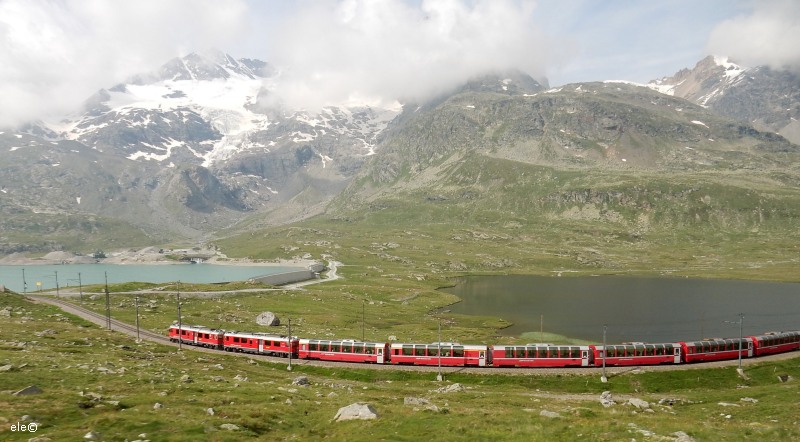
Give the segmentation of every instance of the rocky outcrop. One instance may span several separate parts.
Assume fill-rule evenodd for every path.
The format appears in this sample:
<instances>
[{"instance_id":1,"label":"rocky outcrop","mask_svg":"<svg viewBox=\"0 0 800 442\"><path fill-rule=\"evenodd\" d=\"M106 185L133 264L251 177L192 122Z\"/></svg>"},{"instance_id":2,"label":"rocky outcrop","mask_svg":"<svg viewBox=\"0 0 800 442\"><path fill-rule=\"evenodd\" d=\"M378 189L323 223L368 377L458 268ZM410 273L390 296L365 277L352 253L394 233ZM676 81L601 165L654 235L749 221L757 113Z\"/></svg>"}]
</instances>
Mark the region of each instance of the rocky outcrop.
<instances>
[{"instance_id":1,"label":"rocky outcrop","mask_svg":"<svg viewBox=\"0 0 800 442\"><path fill-rule=\"evenodd\" d=\"M372 405L363 403L356 403L340 408L334 418L335 421L360 420L369 420L378 418L377 412Z\"/></svg>"}]
</instances>

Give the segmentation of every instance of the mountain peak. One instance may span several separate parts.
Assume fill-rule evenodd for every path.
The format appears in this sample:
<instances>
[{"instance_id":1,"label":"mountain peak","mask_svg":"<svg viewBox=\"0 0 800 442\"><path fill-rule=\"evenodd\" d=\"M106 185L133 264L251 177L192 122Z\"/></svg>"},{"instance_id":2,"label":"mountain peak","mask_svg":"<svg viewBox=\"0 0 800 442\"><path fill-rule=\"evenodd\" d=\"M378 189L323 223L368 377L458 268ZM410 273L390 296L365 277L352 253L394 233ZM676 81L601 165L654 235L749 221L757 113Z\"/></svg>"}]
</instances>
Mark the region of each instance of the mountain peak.
<instances>
[{"instance_id":1,"label":"mountain peak","mask_svg":"<svg viewBox=\"0 0 800 442\"><path fill-rule=\"evenodd\" d=\"M691 69L683 69L672 76L652 81L648 86L660 92L686 99L708 108L720 114L754 125L758 130L776 132L795 144L800 144L800 104L800 76L785 70L774 70L764 66L744 67L727 57L710 55L701 60Z\"/></svg>"},{"instance_id":2,"label":"mountain peak","mask_svg":"<svg viewBox=\"0 0 800 442\"><path fill-rule=\"evenodd\" d=\"M236 59L227 53L217 50L211 50L201 53L194 52L182 57L175 57L163 65L155 72L148 74L135 76L129 82L136 85L141 85L164 81L200 81L225 80L235 76L239 76L251 79L265 78L274 75L274 69L267 63L260 60L250 59Z\"/></svg>"}]
</instances>

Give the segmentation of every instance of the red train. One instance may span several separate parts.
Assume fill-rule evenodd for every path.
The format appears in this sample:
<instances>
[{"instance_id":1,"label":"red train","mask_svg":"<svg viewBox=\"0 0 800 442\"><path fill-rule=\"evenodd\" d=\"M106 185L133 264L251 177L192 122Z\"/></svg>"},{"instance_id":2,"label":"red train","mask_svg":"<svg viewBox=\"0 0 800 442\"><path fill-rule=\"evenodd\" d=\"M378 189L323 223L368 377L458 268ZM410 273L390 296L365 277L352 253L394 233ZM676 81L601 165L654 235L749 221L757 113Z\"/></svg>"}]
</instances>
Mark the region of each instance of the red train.
<instances>
[{"instance_id":1,"label":"red train","mask_svg":"<svg viewBox=\"0 0 800 442\"><path fill-rule=\"evenodd\" d=\"M349 340L321 340L260 333L229 332L205 327L173 324L168 330L171 341L224 350L296 358L359 363L490 367L519 367L542 368L567 367L630 366L689 363L754 357L800 350L800 331L773 332L733 339L709 339L698 341L651 344L647 343L629 343L618 345L591 345L585 346L542 344L510 345L468 345L446 342L428 344L414 343L384 343Z\"/></svg>"}]
</instances>

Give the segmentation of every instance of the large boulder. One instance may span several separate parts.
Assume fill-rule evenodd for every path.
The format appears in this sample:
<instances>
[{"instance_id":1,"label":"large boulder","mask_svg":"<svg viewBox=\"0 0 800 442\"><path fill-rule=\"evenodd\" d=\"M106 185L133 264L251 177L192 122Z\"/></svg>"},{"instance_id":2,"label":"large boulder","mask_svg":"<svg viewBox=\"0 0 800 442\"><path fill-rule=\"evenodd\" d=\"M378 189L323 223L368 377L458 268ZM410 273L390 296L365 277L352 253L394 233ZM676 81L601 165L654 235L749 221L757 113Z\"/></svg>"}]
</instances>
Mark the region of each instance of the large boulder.
<instances>
[{"instance_id":1,"label":"large boulder","mask_svg":"<svg viewBox=\"0 0 800 442\"><path fill-rule=\"evenodd\" d=\"M263 312L257 316L256 321L259 325L266 326L279 326L280 322L279 318L272 312Z\"/></svg>"},{"instance_id":2,"label":"large boulder","mask_svg":"<svg viewBox=\"0 0 800 442\"><path fill-rule=\"evenodd\" d=\"M335 421L339 421L354 420L358 419L362 420L377 419L378 415L375 409L371 405L363 403L355 403L344 407L340 408L334 418Z\"/></svg>"}]
</instances>

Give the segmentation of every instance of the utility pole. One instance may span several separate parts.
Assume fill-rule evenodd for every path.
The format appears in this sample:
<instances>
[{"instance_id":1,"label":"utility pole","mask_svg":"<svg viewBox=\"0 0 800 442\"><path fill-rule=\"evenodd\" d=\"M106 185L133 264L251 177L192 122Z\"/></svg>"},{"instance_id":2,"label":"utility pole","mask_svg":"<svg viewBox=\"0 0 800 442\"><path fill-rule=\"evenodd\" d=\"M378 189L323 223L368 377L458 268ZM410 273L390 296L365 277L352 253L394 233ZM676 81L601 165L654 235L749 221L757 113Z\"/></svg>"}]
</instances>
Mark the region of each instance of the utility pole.
<instances>
[{"instance_id":1,"label":"utility pole","mask_svg":"<svg viewBox=\"0 0 800 442\"><path fill-rule=\"evenodd\" d=\"M438 340L437 345L438 368L437 381L440 382L444 379L443 378L441 370L441 318L439 318L438 327Z\"/></svg>"},{"instance_id":2,"label":"utility pole","mask_svg":"<svg viewBox=\"0 0 800 442\"><path fill-rule=\"evenodd\" d=\"M178 330L179 338L178 336L179 347L179 351L182 350L182 321L181 308L180 293L179 290L176 294L177 311L178 319Z\"/></svg>"},{"instance_id":3,"label":"utility pole","mask_svg":"<svg viewBox=\"0 0 800 442\"><path fill-rule=\"evenodd\" d=\"M741 375L743 374L742 367L742 362L743 340L743 322L744 314L740 312L738 324L740 329L740 335L738 349L738 367L737 372ZM728 321L724 321L724 323L732 324L736 325L736 321Z\"/></svg>"},{"instance_id":4,"label":"utility pole","mask_svg":"<svg viewBox=\"0 0 800 442\"><path fill-rule=\"evenodd\" d=\"M81 274L82 273L78 272L79 290L79 298L82 303L82 287Z\"/></svg>"},{"instance_id":5,"label":"utility pole","mask_svg":"<svg viewBox=\"0 0 800 442\"><path fill-rule=\"evenodd\" d=\"M106 312L106 324L108 329L111 330L111 317L110 302L110 298L107 279L107 272L104 272L105 278L105 290Z\"/></svg>"},{"instance_id":6,"label":"utility pole","mask_svg":"<svg viewBox=\"0 0 800 442\"><path fill-rule=\"evenodd\" d=\"M288 362L287 371L292 371L292 343L291 322L291 318L289 318L288 321L288 344L289 348L288 357Z\"/></svg>"},{"instance_id":7,"label":"utility pole","mask_svg":"<svg viewBox=\"0 0 800 442\"><path fill-rule=\"evenodd\" d=\"M22 268L23 287L23 294L26 295L27 291L27 284L25 276L25 270L26 269Z\"/></svg>"},{"instance_id":8,"label":"utility pole","mask_svg":"<svg viewBox=\"0 0 800 442\"><path fill-rule=\"evenodd\" d=\"M606 339L607 325L603 325L603 350L602 371L601 382L605 383L607 382L606 371L606 356L607 352Z\"/></svg>"},{"instance_id":9,"label":"utility pole","mask_svg":"<svg viewBox=\"0 0 800 442\"><path fill-rule=\"evenodd\" d=\"M740 312L739 317L740 336L739 343L739 349L738 366L738 370L741 374L742 370L742 361L743 327L743 322L744 314Z\"/></svg>"},{"instance_id":10,"label":"utility pole","mask_svg":"<svg viewBox=\"0 0 800 442\"><path fill-rule=\"evenodd\" d=\"M139 311L139 297L137 294L135 298L136 318L137 339L137 343L141 342L140 335Z\"/></svg>"},{"instance_id":11,"label":"utility pole","mask_svg":"<svg viewBox=\"0 0 800 442\"><path fill-rule=\"evenodd\" d=\"M56 294L58 298L60 296L59 291L58 273L56 270L55 273L56 292L57 292Z\"/></svg>"},{"instance_id":12,"label":"utility pole","mask_svg":"<svg viewBox=\"0 0 800 442\"><path fill-rule=\"evenodd\" d=\"M365 300L362 300L362 343L365 339Z\"/></svg>"}]
</instances>

